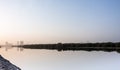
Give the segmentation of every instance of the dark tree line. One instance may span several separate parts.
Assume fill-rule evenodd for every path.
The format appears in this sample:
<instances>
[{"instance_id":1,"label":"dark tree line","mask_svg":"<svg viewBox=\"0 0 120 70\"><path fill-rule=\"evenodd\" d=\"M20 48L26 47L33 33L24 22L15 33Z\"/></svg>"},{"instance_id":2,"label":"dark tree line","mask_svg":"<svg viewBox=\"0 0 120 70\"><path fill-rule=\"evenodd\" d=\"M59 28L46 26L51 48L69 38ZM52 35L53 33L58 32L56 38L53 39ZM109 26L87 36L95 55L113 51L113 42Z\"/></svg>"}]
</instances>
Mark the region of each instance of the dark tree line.
<instances>
[{"instance_id":1,"label":"dark tree line","mask_svg":"<svg viewBox=\"0 0 120 70\"><path fill-rule=\"evenodd\" d=\"M31 44L27 45L19 46L20 47L31 49L45 49L56 50L60 51L71 50L75 51L80 50L85 50L89 51L94 50L98 50L111 51L118 51L119 53L120 47L120 42L115 43L109 42L105 42L107 43L64 43L50 44Z\"/></svg>"}]
</instances>

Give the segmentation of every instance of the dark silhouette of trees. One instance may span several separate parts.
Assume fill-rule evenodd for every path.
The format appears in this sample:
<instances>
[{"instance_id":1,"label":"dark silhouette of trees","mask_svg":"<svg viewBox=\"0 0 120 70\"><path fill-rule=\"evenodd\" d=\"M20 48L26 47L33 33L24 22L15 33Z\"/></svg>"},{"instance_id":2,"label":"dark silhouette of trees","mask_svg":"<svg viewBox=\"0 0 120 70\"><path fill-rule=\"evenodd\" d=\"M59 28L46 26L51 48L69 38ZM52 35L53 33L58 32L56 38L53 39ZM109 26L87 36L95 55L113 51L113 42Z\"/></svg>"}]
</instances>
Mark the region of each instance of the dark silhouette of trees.
<instances>
[{"instance_id":1,"label":"dark silhouette of trees","mask_svg":"<svg viewBox=\"0 0 120 70\"><path fill-rule=\"evenodd\" d=\"M70 50L74 51L81 50L85 50L90 51L95 50L99 51L97 50L108 51L119 51L120 49L120 42L114 43L110 42L107 42L103 43L64 43L50 44L36 44L22 45L23 48L36 49L45 49L56 50L61 51Z\"/></svg>"}]
</instances>

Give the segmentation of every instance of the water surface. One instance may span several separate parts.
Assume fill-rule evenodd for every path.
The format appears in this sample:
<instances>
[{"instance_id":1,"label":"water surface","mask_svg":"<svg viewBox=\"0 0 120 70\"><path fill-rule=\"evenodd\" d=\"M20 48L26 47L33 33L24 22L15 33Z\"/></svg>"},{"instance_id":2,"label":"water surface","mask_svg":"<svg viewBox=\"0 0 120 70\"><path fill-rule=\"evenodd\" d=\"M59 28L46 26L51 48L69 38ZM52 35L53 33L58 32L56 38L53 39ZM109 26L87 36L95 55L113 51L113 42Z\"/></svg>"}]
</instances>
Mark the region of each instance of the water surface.
<instances>
[{"instance_id":1,"label":"water surface","mask_svg":"<svg viewBox=\"0 0 120 70\"><path fill-rule=\"evenodd\" d=\"M120 54L116 52L111 52L95 51L88 52L86 51L64 51L60 52L56 50L47 50L41 49L43 50L37 49L25 49L22 51L18 51L18 49L16 48L12 48L6 51L5 48L0 48L0 54L5 58L9 60L14 64L21 68L23 70L120 70Z\"/></svg>"}]
</instances>

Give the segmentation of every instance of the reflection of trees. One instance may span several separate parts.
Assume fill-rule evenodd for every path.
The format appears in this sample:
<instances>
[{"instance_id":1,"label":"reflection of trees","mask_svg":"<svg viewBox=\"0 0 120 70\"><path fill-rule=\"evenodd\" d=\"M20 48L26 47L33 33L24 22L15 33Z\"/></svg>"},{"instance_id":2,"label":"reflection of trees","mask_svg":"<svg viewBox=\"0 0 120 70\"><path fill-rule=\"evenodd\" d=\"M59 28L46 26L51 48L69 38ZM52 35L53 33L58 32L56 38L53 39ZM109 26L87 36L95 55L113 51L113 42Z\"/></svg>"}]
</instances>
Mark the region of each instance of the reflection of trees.
<instances>
[{"instance_id":1,"label":"reflection of trees","mask_svg":"<svg viewBox=\"0 0 120 70\"><path fill-rule=\"evenodd\" d=\"M61 51L70 50L76 51L79 50L85 50L89 51L94 50L98 50L111 51L119 51L120 49L120 43L117 43L108 42L104 43L65 43L51 44L35 44L25 45L21 46L24 48L37 49L48 49Z\"/></svg>"}]
</instances>

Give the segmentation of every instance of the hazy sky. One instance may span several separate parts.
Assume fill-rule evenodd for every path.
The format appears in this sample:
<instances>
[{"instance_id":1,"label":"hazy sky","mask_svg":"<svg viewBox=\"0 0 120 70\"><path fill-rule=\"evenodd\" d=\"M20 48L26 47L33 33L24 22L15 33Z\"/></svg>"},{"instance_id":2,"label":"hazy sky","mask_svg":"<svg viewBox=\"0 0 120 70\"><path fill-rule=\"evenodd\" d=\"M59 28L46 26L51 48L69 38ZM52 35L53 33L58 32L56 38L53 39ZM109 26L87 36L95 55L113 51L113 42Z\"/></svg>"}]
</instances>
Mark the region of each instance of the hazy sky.
<instances>
[{"instance_id":1,"label":"hazy sky","mask_svg":"<svg viewBox=\"0 0 120 70\"><path fill-rule=\"evenodd\" d=\"M14 43L19 40L22 40L26 42L24 43L48 43L67 42L92 42L111 41L120 41L120 0L0 0L0 44L1 44L6 41L10 41L8 42Z\"/></svg>"}]
</instances>

